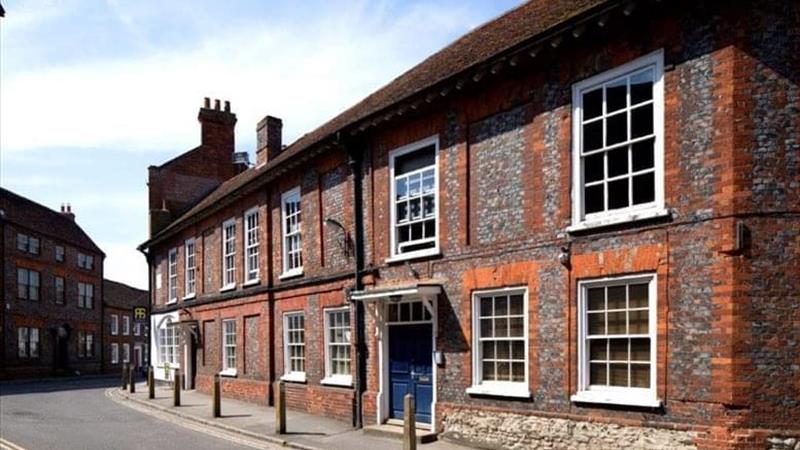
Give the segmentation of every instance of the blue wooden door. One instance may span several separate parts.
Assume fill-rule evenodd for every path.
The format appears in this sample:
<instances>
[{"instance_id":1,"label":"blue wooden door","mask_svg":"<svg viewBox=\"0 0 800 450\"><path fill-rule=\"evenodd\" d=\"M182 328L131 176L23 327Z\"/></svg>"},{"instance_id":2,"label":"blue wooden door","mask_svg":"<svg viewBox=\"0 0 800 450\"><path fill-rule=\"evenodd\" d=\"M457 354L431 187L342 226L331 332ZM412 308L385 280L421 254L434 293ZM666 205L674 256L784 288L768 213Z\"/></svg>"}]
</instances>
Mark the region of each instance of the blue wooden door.
<instances>
[{"instance_id":1,"label":"blue wooden door","mask_svg":"<svg viewBox=\"0 0 800 450\"><path fill-rule=\"evenodd\" d=\"M389 351L390 417L398 419L404 419L404 396L409 393L415 396L416 406L416 422L431 423L431 409L433 397L432 346L432 324L416 324L414 325L397 325L389 327Z\"/></svg>"}]
</instances>

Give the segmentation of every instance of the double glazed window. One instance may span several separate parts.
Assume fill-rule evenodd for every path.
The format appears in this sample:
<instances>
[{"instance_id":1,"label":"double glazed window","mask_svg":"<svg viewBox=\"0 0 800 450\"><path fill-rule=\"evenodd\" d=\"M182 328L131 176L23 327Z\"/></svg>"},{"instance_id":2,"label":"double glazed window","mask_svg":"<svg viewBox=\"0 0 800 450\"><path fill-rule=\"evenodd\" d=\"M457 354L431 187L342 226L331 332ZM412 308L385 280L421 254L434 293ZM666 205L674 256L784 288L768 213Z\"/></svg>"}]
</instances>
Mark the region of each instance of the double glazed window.
<instances>
[{"instance_id":1,"label":"double glazed window","mask_svg":"<svg viewBox=\"0 0 800 450\"><path fill-rule=\"evenodd\" d=\"M40 242L38 238L32 237L18 232L17 237L17 249L21 251L36 255L38 255L40 251Z\"/></svg>"},{"instance_id":2,"label":"double glazed window","mask_svg":"<svg viewBox=\"0 0 800 450\"><path fill-rule=\"evenodd\" d=\"M94 285L86 283L79 282L78 285L79 294L78 301L78 308L93 309L94 289Z\"/></svg>"},{"instance_id":3,"label":"double glazed window","mask_svg":"<svg viewBox=\"0 0 800 450\"><path fill-rule=\"evenodd\" d=\"M287 192L282 195L282 224L283 246L283 276L290 276L302 274L303 265L302 252L302 238L301 201L300 188L298 187Z\"/></svg>"},{"instance_id":4,"label":"double glazed window","mask_svg":"<svg viewBox=\"0 0 800 450\"><path fill-rule=\"evenodd\" d=\"M575 201L572 224L625 217L663 209L663 108L662 75L663 57L660 52L639 59L631 63L577 84L574 88L575 155L574 159Z\"/></svg>"},{"instance_id":5,"label":"double glazed window","mask_svg":"<svg viewBox=\"0 0 800 450\"><path fill-rule=\"evenodd\" d=\"M610 403L656 405L655 382L655 345L656 331L655 320L656 314L655 275L649 275L580 283L579 319L579 375L580 389L576 397L576 401L596 401Z\"/></svg>"},{"instance_id":6,"label":"double glazed window","mask_svg":"<svg viewBox=\"0 0 800 450\"><path fill-rule=\"evenodd\" d=\"M40 276L39 272L30 269L18 268L17 271L17 278L18 298L30 300L39 300L40 286Z\"/></svg>"},{"instance_id":7,"label":"double glazed window","mask_svg":"<svg viewBox=\"0 0 800 450\"><path fill-rule=\"evenodd\" d=\"M222 224L222 241L223 245L222 262L223 289L228 289L234 287L236 282L235 273L235 265L236 239L235 235L236 227L234 219L230 219Z\"/></svg>"},{"instance_id":8,"label":"double glazed window","mask_svg":"<svg viewBox=\"0 0 800 450\"><path fill-rule=\"evenodd\" d=\"M391 189L392 205L392 256L419 256L435 253L438 249L438 231L437 212L438 204L437 161L438 142L437 138L431 138L394 151L390 155L392 183Z\"/></svg>"},{"instance_id":9,"label":"double glazed window","mask_svg":"<svg viewBox=\"0 0 800 450\"><path fill-rule=\"evenodd\" d=\"M222 321L223 327L223 373L230 374L236 374L236 321L232 319Z\"/></svg>"},{"instance_id":10,"label":"double glazed window","mask_svg":"<svg viewBox=\"0 0 800 450\"><path fill-rule=\"evenodd\" d=\"M244 218L245 230L245 282L256 282L259 278L259 219L258 210L254 208L246 213Z\"/></svg>"},{"instance_id":11,"label":"double glazed window","mask_svg":"<svg viewBox=\"0 0 800 450\"><path fill-rule=\"evenodd\" d=\"M526 289L507 289L499 291L476 293L473 300L474 360L474 375L471 393L477 393L516 396L529 396L527 377L528 353L527 348Z\"/></svg>"},{"instance_id":12,"label":"double glazed window","mask_svg":"<svg viewBox=\"0 0 800 450\"><path fill-rule=\"evenodd\" d=\"M195 244L194 239L190 239L185 242L185 296L188 297L195 295L196 291L196 267Z\"/></svg>"},{"instance_id":13,"label":"double glazed window","mask_svg":"<svg viewBox=\"0 0 800 450\"><path fill-rule=\"evenodd\" d=\"M18 342L18 358L39 358L39 329L30 327L19 327L17 332Z\"/></svg>"},{"instance_id":14,"label":"double glazed window","mask_svg":"<svg viewBox=\"0 0 800 450\"><path fill-rule=\"evenodd\" d=\"M178 274L177 273L177 249L173 249L169 251L168 258L168 303L177 301L178 294L177 283Z\"/></svg>"},{"instance_id":15,"label":"double glazed window","mask_svg":"<svg viewBox=\"0 0 800 450\"><path fill-rule=\"evenodd\" d=\"M340 308L338 309L325 311L325 332L326 378L322 381L329 384L335 384L350 385L352 381L350 360L351 350L350 312L348 308Z\"/></svg>"},{"instance_id":16,"label":"double glazed window","mask_svg":"<svg viewBox=\"0 0 800 450\"><path fill-rule=\"evenodd\" d=\"M288 313L284 315L284 349L285 379L301 381L305 381L305 326L304 315L301 311L300 313Z\"/></svg>"},{"instance_id":17,"label":"double glazed window","mask_svg":"<svg viewBox=\"0 0 800 450\"><path fill-rule=\"evenodd\" d=\"M78 331L78 357L85 358L90 358L94 357L94 337L93 333L82 331Z\"/></svg>"}]
</instances>

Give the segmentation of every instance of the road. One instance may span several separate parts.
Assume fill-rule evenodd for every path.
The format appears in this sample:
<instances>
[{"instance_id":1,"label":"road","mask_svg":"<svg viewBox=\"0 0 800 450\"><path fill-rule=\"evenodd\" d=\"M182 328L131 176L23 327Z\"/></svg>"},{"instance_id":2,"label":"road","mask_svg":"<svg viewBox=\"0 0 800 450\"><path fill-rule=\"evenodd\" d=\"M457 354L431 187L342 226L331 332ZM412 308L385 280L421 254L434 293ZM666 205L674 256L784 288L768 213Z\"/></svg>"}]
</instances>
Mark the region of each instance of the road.
<instances>
[{"instance_id":1,"label":"road","mask_svg":"<svg viewBox=\"0 0 800 450\"><path fill-rule=\"evenodd\" d=\"M28 450L111 449L117 450L134 449L156 449L160 450L177 449L203 450L224 449L280 448L261 442L256 442L227 433L193 424L182 424L178 419L140 411L119 404L106 395L106 391L117 384L117 379L81 379L72 380L0 385L0 449Z\"/></svg>"}]
</instances>

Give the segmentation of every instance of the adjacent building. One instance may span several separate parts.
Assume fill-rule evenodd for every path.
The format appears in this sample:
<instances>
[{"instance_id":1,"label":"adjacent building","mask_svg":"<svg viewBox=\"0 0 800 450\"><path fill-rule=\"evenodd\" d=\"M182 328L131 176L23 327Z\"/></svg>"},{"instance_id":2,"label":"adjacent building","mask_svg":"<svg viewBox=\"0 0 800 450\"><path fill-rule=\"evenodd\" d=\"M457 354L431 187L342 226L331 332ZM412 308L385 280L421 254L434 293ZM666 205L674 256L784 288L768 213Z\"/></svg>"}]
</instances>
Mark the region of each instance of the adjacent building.
<instances>
[{"instance_id":1,"label":"adjacent building","mask_svg":"<svg viewBox=\"0 0 800 450\"><path fill-rule=\"evenodd\" d=\"M61 211L55 211L0 187L0 228L2 232L2 284L0 288L3 298L0 314L2 360L0 378L13 378L49 375L100 373L103 364L101 338L102 330L103 264L105 255L77 223L70 205L62 206Z\"/></svg>"},{"instance_id":2,"label":"adjacent building","mask_svg":"<svg viewBox=\"0 0 800 450\"><path fill-rule=\"evenodd\" d=\"M800 5L789 1L533 1L471 31L335 118L285 147L281 120L268 115L257 125L256 167L246 168L234 150L235 115L218 101L200 108L201 146L149 171L151 238L142 245L150 266L153 363L158 377L168 381L177 367L185 374L186 387L209 391L215 373L224 376L223 395L271 403L270 382L285 380L289 407L364 424L394 423L403 416L403 395L415 394L417 421L452 439L484 446L554 447L779 448L800 435L800 209L800 32Z\"/></svg>"},{"instance_id":3,"label":"adjacent building","mask_svg":"<svg viewBox=\"0 0 800 450\"><path fill-rule=\"evenodd\" d=\"M146 313L149 309L149 299L147 291L135 288L122 283L106 279L103 283L103 313L104 373L111 373L120 372L126 363L141 371L149 365L149 323ZM137 315L137 309L145 314Z\"/></svg>"}]
</instances>

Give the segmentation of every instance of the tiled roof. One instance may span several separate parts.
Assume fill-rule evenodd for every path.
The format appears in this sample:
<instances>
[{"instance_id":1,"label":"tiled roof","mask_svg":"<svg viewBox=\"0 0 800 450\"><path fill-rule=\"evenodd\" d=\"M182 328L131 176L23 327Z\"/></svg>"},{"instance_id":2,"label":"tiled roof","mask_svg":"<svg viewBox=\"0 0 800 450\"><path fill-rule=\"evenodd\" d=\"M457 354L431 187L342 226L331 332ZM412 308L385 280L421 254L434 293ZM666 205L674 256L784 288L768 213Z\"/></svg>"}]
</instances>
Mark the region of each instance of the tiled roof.
<instances>
[{"instance_id":1,"label":"tiled roof","mask_svg":"<svg viewBox=\"0 0 800 450\"><path fill-rule=\"evenodd\" d=\"M101 250L75 221L58 212L3 188L0 188L0 210L2 210L2 219L50 237L99 254L104 254Z\"/></svg>"},{"instance_id":2,"label":"tiled roof","mask_svg":"<svg viewBox=\"0 0 800 450\"><path fill-rule=\"evenodd\" d=\"M490 21L466 34L321 126L292 143L267 165L246 171L228 180L167 227L149 242L169 234L194 215L210 207L262 175L278 168L325 139L341 131L377 114L394 105L482 63L499 54L521 45L571 19L606 3L613 3L608 0L531 0Z\"/></svg>"},{"instance_id":3,"label":"tiled roof","mask_svg":"<svg viewBox=\"0 0 800 450\"><path fill-rule=\"evenodd\" d=\"M103 279L103 295L105 304L113 307L124 308L132 308L138 306L147 306L149 302L148 291L135 288L122 283L106 279Z\"/></svg>"}]
</instances>

